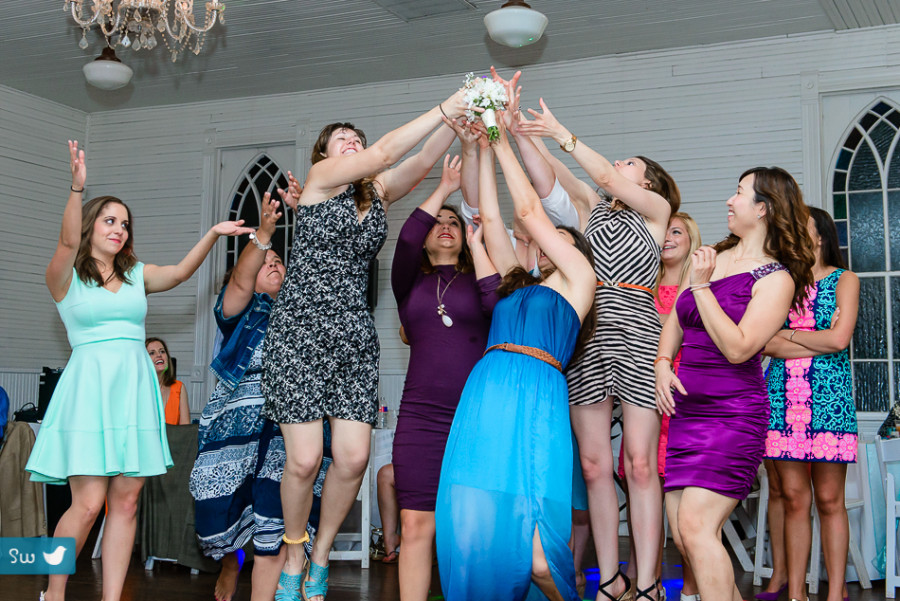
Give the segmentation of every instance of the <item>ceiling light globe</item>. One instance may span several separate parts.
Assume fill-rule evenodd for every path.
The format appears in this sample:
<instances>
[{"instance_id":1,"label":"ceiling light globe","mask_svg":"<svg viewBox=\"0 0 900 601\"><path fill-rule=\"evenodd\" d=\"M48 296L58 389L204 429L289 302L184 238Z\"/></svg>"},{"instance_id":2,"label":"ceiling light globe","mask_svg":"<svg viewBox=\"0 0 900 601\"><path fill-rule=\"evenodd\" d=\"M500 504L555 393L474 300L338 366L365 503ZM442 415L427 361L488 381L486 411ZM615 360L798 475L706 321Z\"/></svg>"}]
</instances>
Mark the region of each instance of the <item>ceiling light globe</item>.
<instances>
[{"instance_id":1,"label":"ceiling light globe","mask_svg":"<svg viewBox=\"0 0 900 601\"><path fill-rule=\"evenodd\" d=\"M487 14L484 18L484 22L490 37L498 43L512 47L522 47L538 41L542 35L548 23L548 18L541 13L530 8L519 6L504 6Z\"/></svg>"},{"instance_id":2,"label":"ceiling light globe","mask_svg":"<svg viewBox=\"0 0 900 601\"><path fill-rule=\"evenodd\" d=\"M83 72L88 83L95 87L105 90L113 90L121 88L125 86L131 81L133 74L132 68L122 63L108 60L95 60L83 66Z\"/></svg>"}]
</instances>

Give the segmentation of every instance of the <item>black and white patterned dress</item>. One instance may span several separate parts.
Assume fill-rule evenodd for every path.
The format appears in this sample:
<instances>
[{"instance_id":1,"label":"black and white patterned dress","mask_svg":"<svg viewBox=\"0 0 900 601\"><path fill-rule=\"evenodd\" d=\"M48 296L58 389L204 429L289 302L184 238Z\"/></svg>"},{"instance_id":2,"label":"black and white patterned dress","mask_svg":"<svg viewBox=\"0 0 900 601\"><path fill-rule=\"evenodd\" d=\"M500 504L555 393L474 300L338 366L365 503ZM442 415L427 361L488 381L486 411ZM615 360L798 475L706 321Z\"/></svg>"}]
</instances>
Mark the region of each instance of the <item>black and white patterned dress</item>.
<instances>
[{"instance_id":1,"label":"black and white patterned dress","mask_svg":"<svg viewBox=\"0 0 900 601\"><path fill-rule=\"evenodd\" d=\"M598 321L595 334L581 355L567 369L571 405L589 405L613 396L622 402L648 408L655 408L655 376L653 366L661 330L661 326L652 293L647 290L598 284L595 294ZM642 215L631 209L612 210L609 199L602 198L592 211L584 234L593 251L597 281L608 283L623 283L653 289L659 269L661 249L649 231Z\"/></svg>"},{"instance_id":2,"label":"black and white patterned dress","mask_svg":"<svg viewBox=\"0 0 900 601\"><path fill-rule=\"evenodd\" d=\"M368 214L359 221L352 185L346 191L321 203L297 208L295 235L286 277L273 309L264 347L263 393L266 398L264 414L277 423L299 423L313 421L327 416L373 424L377 413L379 344L372 317L368 312L366 298L369 265L386 240L387 222L383 204L376 194Z\"/></svg>"}]
</instances>

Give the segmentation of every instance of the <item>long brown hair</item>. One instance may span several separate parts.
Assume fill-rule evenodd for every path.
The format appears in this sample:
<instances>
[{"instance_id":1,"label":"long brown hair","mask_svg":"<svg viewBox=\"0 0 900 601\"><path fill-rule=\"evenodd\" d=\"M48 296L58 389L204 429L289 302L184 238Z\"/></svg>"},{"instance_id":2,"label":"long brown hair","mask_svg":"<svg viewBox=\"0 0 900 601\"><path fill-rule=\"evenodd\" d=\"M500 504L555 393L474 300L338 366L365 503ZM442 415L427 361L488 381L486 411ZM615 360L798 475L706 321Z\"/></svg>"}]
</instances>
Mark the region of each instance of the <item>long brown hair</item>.
<instances>
[{"instance_id":1,"label":"long brown hair","mask_svg":"<svg viewBox=\"0 0 900 601\"><path fill-rule=\"evenodd\" d=\"M556 268L543 271L540 278L534 276L521 265L517 265L504 275L497 289L497 297L504 298L520 288L537 284L554 272ZM579 357L588 341L592 339L595 331L597 322L596 307L596 301L592 300L591 306L582 323L572 358L574 360ZM569 226L559 225L556 229L569 233L574 241L574 245L588 260L592 268L594 268L594 258L592 249L583 234L578 230Z\"/></svg>"},{"instance_id":2,"label":"long brown hair","mask_svg":"<svg viewBox=\"0 0 900 601\"><path fill-rule=\"evenodd\" d=\"M102 211L108 204L117 203L124 207L127 213L127 220L126 229L128 236L123 246L115 256L113 262L113 272L109 279L117 278L128 285L132 283L127 275L136 264L137 259L133 251L133 221L131 212L127 205L117 197L109 196L99 196L85 203L82 208L82 215L81 238L74 265L78 277L85 283L95 282L99 287L105 285L96 260L91 254L91 240L95 222L99 217Z\"/></svg>"},{"instance_id":3,"label":"long brown hair","mask_svg":"<svg viewBox=\"0 0 900 601\"><path fill-rule=\"evenodd\" d=\"M689 214L682 212L678 212L671 215L669 222L669 228L673 219L678 219L684 223L690 242L690 246L689 251L682 263L681 272L678 279L679 287L690 271L691 265L690 257L702 244L699 228L695 220ZM658 294L660 283L663 280L666 270L665 264L661 262L659 272L653 290L654 295L659 299Z\"/></svg>"},{"instance_id":4,"label":"long brown hair","mask_svg":"<svg viewBox=\"0 0 900 601\"><path fill-rule=\"evenodd\" d=\"M644 176L649 182L649 189L657 193L668 201L671 209L671 213L674 214L679 211L681 200L680 191L675 181L667 171L658 163L644 156L638 155L636 157L645 163L646 167Z\"/></svg>"},{"instance_id":5,"label":"long brown hair","mask_svg":"<svg viewBox=\"0 0 900 601\"><path fill-rule=\"evenodd\" d=\"M159 342L165 351L167 364L166 368L162 374L162 383L166 386L170 386L174 384L176 380L175 368L173 364L171 355L165 341L157 337L148 337L145 341L145 349L151 342Z\"/></svg>"},{"instance_id":6,"label":"long brown hair","mask_svg":"<svg viewBox=\"0 0 900 601\"><path fill-rule=\"evenodd\" d=\"M455 270L461 273L471 273L474 269L474 262L467 241L464 221L456 208L448 204L443 204L440 210L446 210L452 212L457 219L461 229L462 246L459 253ZM436 269L432 264L426 250L423 245L422 254L421 269L424 273L429 274L435 273Z\"/></svg>"},{"instance_id":7,"label":"long brown hair","mask_svg":"<svg viewBox=\"0 0 900 601\"><path fill-rule=\"evenodd\" d=\"M825 265L836 267L840 269L848 269L839 246L839 240L836 226L830 214L818 207L809 207L810 214L814 221L817 232L821 239L822 244L821 248L822 260Z\"/></svg>"},{"instance_id":8,"label":"long brown hair","mask_svg":"<svg viewBox=\"0 0 900 601\"><path fill-rule=\"evenodd\" d=\"M766 211L763 218L767 227L763 251L786 267L795 285L793 305L799 308L807 295L807 289L814 281L812 270L815 260L812 241L807 225L810 214L797 182L786 170L778 167L758 167L745 171L737 181L742 180L749 175L753 175L754 202L766 204ZM731 234L713 247L718 253L736 246L740 239L737 235Z\"/></svg>"},{"instance_id":9,"label":"long brown hair","mask_svg":"<svg viewBox=\"0 0 900 601\"><path fill-rule=\"evenodd\" d=\"M341 130L348 130L358 134L363 147L367 148L367 140L364 132L348 122L336 122L325 126L321 131L313 147L310 163L315 164L327 158L326 152L328 143L335 132ZM367 177L356 181L352 182L354 199L358 212L364 212L369 209L377 193L374 187L374 178Z\"/></svg>"}]
</instances>

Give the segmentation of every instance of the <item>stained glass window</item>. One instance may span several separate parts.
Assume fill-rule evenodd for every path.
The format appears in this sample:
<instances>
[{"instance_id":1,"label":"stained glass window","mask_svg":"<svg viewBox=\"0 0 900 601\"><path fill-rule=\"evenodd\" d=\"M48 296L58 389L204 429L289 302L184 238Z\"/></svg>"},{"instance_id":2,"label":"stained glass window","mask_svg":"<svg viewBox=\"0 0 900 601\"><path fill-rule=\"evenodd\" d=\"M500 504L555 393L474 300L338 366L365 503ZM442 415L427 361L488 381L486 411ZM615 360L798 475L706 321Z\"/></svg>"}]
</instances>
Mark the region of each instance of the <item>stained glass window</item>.
<instances>
[{"instance_id":1,"label":"stained glass window","mask_svg":"<svg viewBox=\"0 0 900 601\"><path fill-rule=\"evenodd\" d=\"M836 222L841 250L850 267L860 278L860 299L859 316L850 351L852 361L856 404L859 411L885 412L898 398L900 383L900 275L900 151L897 147L900 140L900 109L888 101L878 100L858 118L846 135L837 153L830 181L834 216Z\"/></svg>"},{"instance_id":2,"label":"stained glass window","mask_svg":"<svg viewBox=\"0 0 900 601\"><path fill-rule=\"evenodd\" d=\"M228 220L244 219L247 227L257 228L260 224L261 210L261 202L264 194L268 192L275 198L281 200L276 188L286 189L288 185L286 173L267 154L262 154L249 165L238 182L231 202ZM293 236L295 217L292 210L287 209L282 205L279 210L285 215L278 222L272 241L272 249L278 253L287 264ZM227 238L228 246L225 268L230 269L236 264L238 256L250 239L245 236Z\"/></svg>"}]
</instances>

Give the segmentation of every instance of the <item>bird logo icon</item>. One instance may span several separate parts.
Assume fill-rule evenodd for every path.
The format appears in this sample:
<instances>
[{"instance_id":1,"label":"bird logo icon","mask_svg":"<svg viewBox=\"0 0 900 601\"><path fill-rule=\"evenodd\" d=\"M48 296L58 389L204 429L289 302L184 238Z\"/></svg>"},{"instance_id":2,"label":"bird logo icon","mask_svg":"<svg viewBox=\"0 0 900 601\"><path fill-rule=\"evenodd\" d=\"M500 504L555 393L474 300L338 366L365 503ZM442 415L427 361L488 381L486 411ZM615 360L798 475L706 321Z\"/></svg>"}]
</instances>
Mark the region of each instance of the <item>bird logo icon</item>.
<instances>
[{"instance_id":1,"label":"bird logo icon","mask_svg":"<svg viewBox=\"0 0 900 601\"><path fill-rule=\"evenodd\" d=\"M60 545L51 553L44 552L43 556L46 563L52 566L57 566L61 564L63 560L66 550L64 546Z\"/></svg>"}]
</instances>

